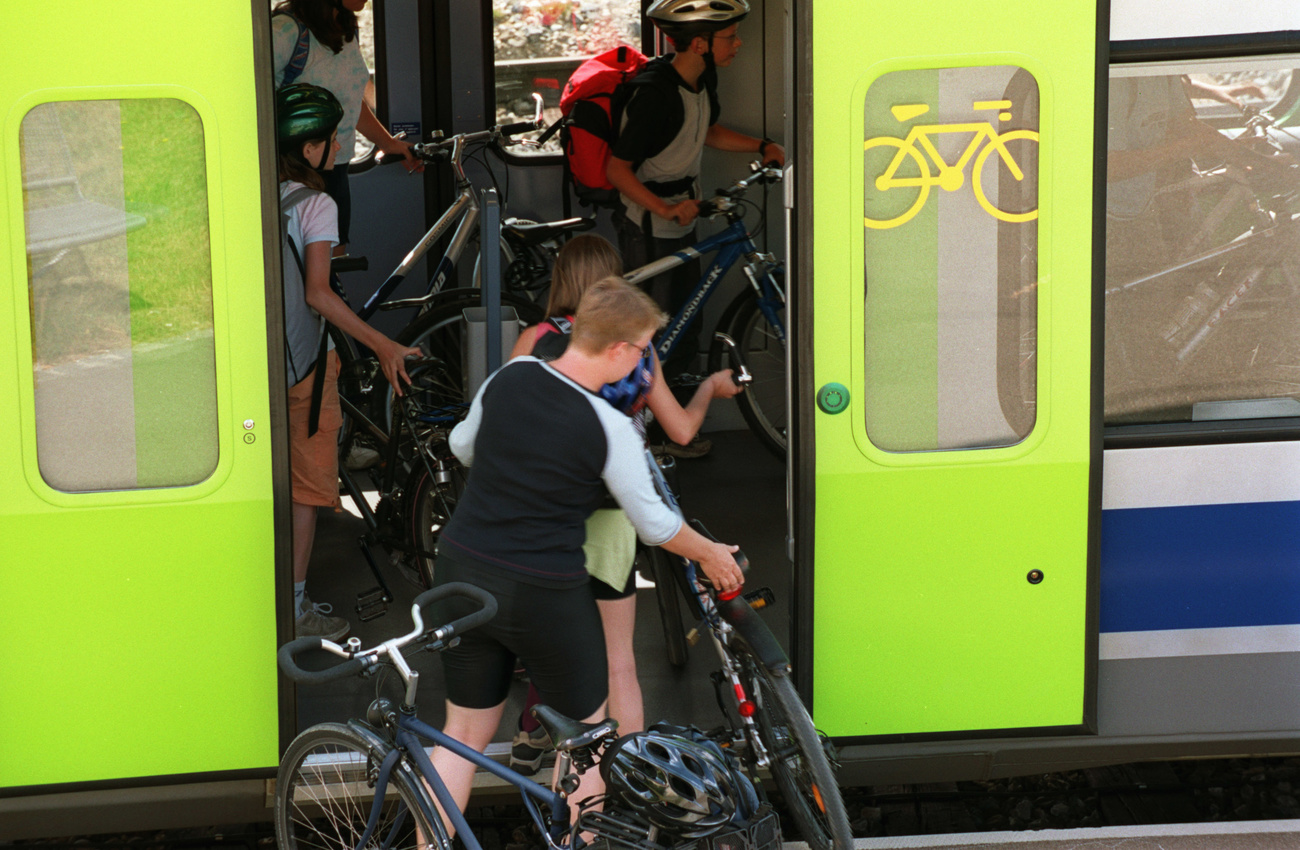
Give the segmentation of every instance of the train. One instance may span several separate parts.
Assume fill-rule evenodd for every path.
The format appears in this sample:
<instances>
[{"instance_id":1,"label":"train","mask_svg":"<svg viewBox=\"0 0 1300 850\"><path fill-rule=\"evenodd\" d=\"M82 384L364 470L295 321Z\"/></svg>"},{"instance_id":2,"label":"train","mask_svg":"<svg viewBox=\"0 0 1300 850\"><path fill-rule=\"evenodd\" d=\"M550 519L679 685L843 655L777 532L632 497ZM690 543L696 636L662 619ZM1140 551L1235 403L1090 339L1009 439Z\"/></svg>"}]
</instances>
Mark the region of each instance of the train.
<instances>
[{"instance_id":1,"label":"train","mask_svg":"<svg viewBox=\"0 0 1300 850\"><path fill-rule=\"evenodd\" d=\"M1289 535L1300 515L1300 209L1300 21L1291 3L1190 0L1174 15L1154 0L1013 0L985 6L941 0L751 0L744 51L719 84L727 124L785 145L791 159L763 238L787 266L787 543L791 654L801 695L840 753L841 781L883 784L1018 775L1140 760L1300 753L1300 559ZM298 727L297 696L275 671L275 648L292 636L287 439L269 0L186 6L151 0L71 1L11 8L11 60L0 84L0 289L0 471L8 483L0 494L0 839L95 827L265 820L268 781ZM660 52L639 0L372 0L366 40L377 117L411 139L492 126L539 90L552 121L565 76L609 40ZM456 191L445 173L372 167L373 153L357 150L353 238L372 257L401 257ZM558 155L543 148L511 156L509 209L538 220L570 212ZM705 172L735 172L745 157L708 152Z\"/></svg>"}]
</instances>

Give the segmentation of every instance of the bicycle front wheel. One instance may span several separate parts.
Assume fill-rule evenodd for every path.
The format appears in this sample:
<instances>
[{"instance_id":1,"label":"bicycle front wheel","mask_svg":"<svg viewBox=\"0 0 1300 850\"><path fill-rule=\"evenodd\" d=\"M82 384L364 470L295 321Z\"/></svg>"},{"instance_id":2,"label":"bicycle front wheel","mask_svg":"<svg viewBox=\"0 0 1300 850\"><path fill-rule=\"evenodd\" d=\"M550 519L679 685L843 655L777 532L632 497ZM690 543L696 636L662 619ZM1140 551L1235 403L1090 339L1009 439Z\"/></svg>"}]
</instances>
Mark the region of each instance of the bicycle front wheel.
<instances>
[{"instance_id":1,"label":"bicycle front wheel","mask_svg":"<svg viewBox=\"0 0 1300 850\"><path fill-rule=\"evenodd\" d=\"M372 811L380 764L391 748L380 737L343 724L325 723L307 729L293 741L281 762L277 778L274 814L277 845L283 850L355 850L359 847L393 849L443 847L447 833L421 782L401 762L391 771L375 826L366 843L362 843Z\"/></svg>"},{"instance_id":2,"label":"bicycle front wheel","mask_svg":"<svg viewBox=\"0 0 1300 850\"><path fill-rule=\"evenodd\" d=\"M664 636L666 656L671 666L680 667L687 663L688 647L681 611L682 601L680 583L673 572L682 570L681 564L676 557L657 547L646 547L642 549L642 556L648 559Z\"/></svg>"},{"instance_id":3,"label":"bicycle front wheel","mask_svg":"<svg viewBox=\"0 0 1300 850\"><path fill-rule=\"evenodd\" d=\"M1014 130L1002 134L989 141L975 159L972 174L972 188L979 205L994 218L1010 223L1028 222L1037 218L1038 149L1039 133L1031 130ZM991 201L985 188L986 177L995 191L996 203ZM995 151L999 154L994 160L995 164L986 175L985 163Z\"/></svg>"},{"instance_id":4,"label":"bicycle front wheel","mask_svg":"<svg viewBox=\"0 0 1300 850\"><path fill-rule=\"evenodd\" d=\"M812 850L846 850L852 847L852 833L841 794L827 755L827 743L817 732L789 677L773 675L755 659L748 659L751 694L759 709L755 716L760 736L771 757L771 773L800 832Z\"/></svg>"},{"instance_id":5,"label":"bicycle front wheel","mask_svg":"<svg viewBox=\"0 0 1300 850\"><path fill-rule=\"evenodd\" d=\"M465 309L481 306L479 293L473 292L460 297L451 296L420 316L398 335L397 342L421 350L426 358L434 359L439 365L438 369L430 371L422 386L417 388L425 417L430 417L453 423L463 415L472 399L467 395L467 324L463 314ZM518 317L520 328L540 321L543 313L542 307L519 297L502 293L502 307L513 307ZM392 387L385 385L386 424L391 427L391 417L394 409Z\"/></svg>"},{"instance_id":6,"label":"bicycle front wheel","mask_svg":"<svg viewBox=\"0 0 1300 850\"><path fill-rule=\"evenodd\" d=\"M745 289L727 310L725 316L731 317L729 322L720 323L736 343L753 378L752 382L735 398L747 423L767 448L780 458L785 458L787 447L786 374L786 343L759 307L758 297L753 289ZM715 341L710 352L710 372L727 367L723 346ZM784 323L784 304L777 304L776 319Z\"/></svg>"}]
</instances>

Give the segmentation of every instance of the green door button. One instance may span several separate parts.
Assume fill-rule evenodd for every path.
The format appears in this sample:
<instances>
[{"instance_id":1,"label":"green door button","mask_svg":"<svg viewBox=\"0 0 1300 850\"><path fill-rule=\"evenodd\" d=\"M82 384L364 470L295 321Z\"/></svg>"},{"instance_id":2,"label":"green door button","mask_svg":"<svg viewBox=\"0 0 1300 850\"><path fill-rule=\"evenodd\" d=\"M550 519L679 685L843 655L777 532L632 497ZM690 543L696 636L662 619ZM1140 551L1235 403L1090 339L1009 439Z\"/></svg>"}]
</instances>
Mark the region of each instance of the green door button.
<instances>
[{"instance_id":1,"label":"green door button","mask_svg":"<svg viewBox=\"0 0 1300 850\"><path fill-rule=\"evenodd\" d=\"M837 414L844 411L849 406L849 391L845 386L837 382L830 382L819 389L817 396L817 404L822 411L829 414Z\"/></svg>"}]
</instances>

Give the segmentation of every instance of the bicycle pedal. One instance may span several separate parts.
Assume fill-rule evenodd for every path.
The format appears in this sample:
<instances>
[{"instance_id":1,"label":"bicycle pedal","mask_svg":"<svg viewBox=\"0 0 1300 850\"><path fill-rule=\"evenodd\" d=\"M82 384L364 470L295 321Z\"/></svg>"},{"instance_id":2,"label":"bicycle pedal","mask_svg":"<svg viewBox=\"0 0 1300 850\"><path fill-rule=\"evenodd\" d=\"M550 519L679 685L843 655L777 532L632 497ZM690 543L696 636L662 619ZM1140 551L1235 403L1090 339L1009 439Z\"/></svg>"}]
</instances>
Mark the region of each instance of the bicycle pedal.
<instances>
[{"instance_id":1,"label":"bicycle pedal","mask_svg":"<svg viewBox=\"0 0 1300 850\"><path fill-rule=\"evenodd\" d=\"M359 619L364 623L387 614L388 606L392 599L382 587L376 587L357 595L357 601L354 609Z\"/></svg>"},{"instance_id":2,"label":"bicycle pedal","mask_svg":"<svg viewBox=\"0 0 1300 850\"><path fill-rule=\"evenodd\" d=\"M764 586L744 594L742 598L755 610L760 610L775 603L775 597L774 593L770 587Z\"/></svg>"}]
</instances>

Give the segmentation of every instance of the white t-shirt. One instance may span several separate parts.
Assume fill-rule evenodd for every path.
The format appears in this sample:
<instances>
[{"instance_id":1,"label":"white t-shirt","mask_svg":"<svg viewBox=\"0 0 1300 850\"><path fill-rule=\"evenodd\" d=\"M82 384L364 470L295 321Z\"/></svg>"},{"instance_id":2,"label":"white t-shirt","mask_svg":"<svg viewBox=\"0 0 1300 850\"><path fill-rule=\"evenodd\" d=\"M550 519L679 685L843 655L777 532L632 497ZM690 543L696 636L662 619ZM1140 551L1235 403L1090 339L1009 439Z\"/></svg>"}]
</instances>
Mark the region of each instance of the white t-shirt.
<instances>
[{"instance_id":1,"label":"white t-shirt","mask_svg":"<svg viewBox=\"0 0 1300 850\"><path fill-rule=\"evenodd\" d=\"M333 50L317 41L314 35L308 35L309 46L307 61L303 71L294 82L313 84L331 91L343 107L344 116L338 128L338 138L341 148L336 158L335 163L348 163L354 155L357 122L360 114L365 88L369 78L369 71L360 52L359 39L344 43L340 53L335 54ZM273 51L276 89L281 86L285 69L291 60L298 38L298 24L290 15L273 15L272 20Z\"/></svg>"},{"instance_id":2,"label":"white t-shirt","mask_svg":"<svg viewBox=\"0 0 1300 850\"><path fill-rule=\"evenodd\" d=\"M291 251L284 259L284 309L285 313L287 376L290 387L305 378L320 351L320 315L305 302L305 280ZM324 192L314 192L294 206L289 214L288 235L306 263L306 246L316 242L327 242L332 246L338 244L338 215L336 202ZM280 197L282 205L290 193L305 186L297 181L285 181L280 184Z\"/></svg>"}]
</instances>

